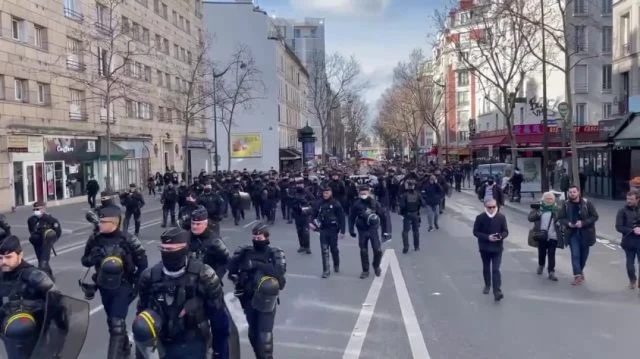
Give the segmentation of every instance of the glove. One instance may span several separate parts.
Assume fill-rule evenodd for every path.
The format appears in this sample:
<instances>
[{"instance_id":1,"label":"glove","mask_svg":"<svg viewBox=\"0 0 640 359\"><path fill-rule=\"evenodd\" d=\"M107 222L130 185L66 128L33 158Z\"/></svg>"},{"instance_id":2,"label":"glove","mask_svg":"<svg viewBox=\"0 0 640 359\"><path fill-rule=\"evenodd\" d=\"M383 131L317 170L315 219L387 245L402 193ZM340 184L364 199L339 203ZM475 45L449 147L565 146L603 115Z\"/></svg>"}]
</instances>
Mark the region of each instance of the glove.
<instances>
[{"instance_id":1,"label":"glove","mask_svg":"<svg viewBox=\"0 0 640 359\"><path fill-rule=\"evenodd\" d=\"M90 255L91 261L96 264L100 262L106 255L106 254L102 248L100 247L96 247L91 250Z\"/></svg>"},{"instance_id":2,"label":"glove","mask_svg":"<svg viewBox=\"0 0 640 359\"><path fill-rule=\"evenodd\" d=\"M391 234L387 233L383 233L383 238L388 241L389 240L392 238Z\"/></svg>"},{"instance_id":3,"label":"glove","mask_svg":"<svg viewBox=\"0 0 640 359\"><path fill-rule=\"evenodd\" d=\"M355 232L351 232L349 233L352 238L356 238L356 233Z\"/></svg>"}]
</instances>

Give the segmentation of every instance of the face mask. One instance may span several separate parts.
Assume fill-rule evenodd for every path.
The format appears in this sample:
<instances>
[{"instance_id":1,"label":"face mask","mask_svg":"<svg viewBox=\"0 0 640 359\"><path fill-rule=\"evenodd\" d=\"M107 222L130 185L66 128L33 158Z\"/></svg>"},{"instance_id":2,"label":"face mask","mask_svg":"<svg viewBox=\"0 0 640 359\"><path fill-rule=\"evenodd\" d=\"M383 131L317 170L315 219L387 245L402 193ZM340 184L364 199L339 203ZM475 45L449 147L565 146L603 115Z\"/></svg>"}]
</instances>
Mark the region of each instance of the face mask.
<instances>
[{"instance_id":1,"label":"face mask","mask_svg":"<svg viewBox=\"0 0 640 359\"><path fill-rule=\"evenodd\" d=\"M206 193L210 193L211 192L211 188L205 188L204 191Z\"/></svg>"},{"instance_id":2,"label":"face mask","mask_svg":"<svg viewBox=\"0 0 640 359\"><path fill-rule=\"evenodd\" d=\"M368 198L369 197L368 194L362 194L358 196L360 197L360 198L364 200Z\"/></svg>"},{"instance_id":3,"label":"face mask","mask_svg":"<svg viewBox=\"0 0 640 359\"><path fill-rule=\"evenodd\" d=\"M269 240L253 240L253 245L256 250L264 250L270 244Z\"/></svg>"},{"instance_id":4,"label":"face mask","mask_svg":"<svg viewBox=\"0 0 640 359\"><path fill-rule=\"evenodd\" d=\"M37 210L33 211L34 215L38 217L41 217L42 215L42 211L40 210Z\"/></svg>"},{"instance_id":5,"label":"face mask","mask_svg":"<svg viewBox=\"0 0 640 359\"><path fill-rule=\"evenodd\" d=\"M415 189L415 187L413 186L407 186L407 190L411 191Z\"/></svg>"},{"instance_id":6,"label":"face mask","mask_svg":"<svg viewBox=\"0 0 640 359\"><path fill-rule=\"evenodd\" d=\"M188 252L188 248L186 247L182 249L177 251L167 252L161 251L161 257L163 265L168 271L172 272L176 272L183 268L186 264L186 260Z\"/></svg>"},{"instance_id":7,"label":"face mask","mask_svg":"<svg viewBox=\"0 0 640 359\"><path fill-rule=\"evenodd\" d=\"M491 181L487 181L488 186L489 185L493 185L494 181L490 180Z\"/></svg>"}]
</instances>

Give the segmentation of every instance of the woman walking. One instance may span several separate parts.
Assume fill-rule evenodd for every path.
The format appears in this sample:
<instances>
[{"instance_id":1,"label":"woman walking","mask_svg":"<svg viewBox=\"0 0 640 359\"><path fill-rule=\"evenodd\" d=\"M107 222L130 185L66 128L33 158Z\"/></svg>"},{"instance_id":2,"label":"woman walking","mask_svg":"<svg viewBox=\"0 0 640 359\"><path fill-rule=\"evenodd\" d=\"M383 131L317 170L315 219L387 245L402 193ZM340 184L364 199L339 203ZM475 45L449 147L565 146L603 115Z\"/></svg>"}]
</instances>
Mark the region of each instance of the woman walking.
<instances>
[{"instance_id":1,"label":"woman walking","mask_svg":"<svg viewBox=\"0 0 640 359\"><path fill-rule=\"evenodd\" d=\"M559 281L555 274L556 250L558 243L558 235L559 229L557 224L556 199L554 192L547 192L543 194L539 208L533 208L528 217L529 221L535 224L529 233L529 243L538 248L538 263L537 274L541 276L547 263L548 279L554 281Z\"/></svg>"}]
</instances>

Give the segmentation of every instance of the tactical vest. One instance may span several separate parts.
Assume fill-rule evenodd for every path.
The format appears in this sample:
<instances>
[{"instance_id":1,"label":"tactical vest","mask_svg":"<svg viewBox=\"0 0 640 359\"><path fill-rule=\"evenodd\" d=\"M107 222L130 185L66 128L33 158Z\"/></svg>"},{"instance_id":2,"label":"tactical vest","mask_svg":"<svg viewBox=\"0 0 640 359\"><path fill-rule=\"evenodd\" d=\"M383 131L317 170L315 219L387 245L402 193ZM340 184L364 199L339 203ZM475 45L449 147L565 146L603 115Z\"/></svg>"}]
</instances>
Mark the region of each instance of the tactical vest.
<instances>
[{"instance_id":1,"label":"tactical vest","mask_svg":"<svg viewBox=\"0 0 640 359\"><path fill-rule=\"evenodd\" d=\"M325 227L333 226L337 225L337 218L335 214L335 206L333 202L323 203L320 208L318 216L319 221L320 220L322 227L327 228Z\"/></svg>"},{"instance_id":2,"label":"tactical vest","mask_svg":"<svg viewBox=\"0 0 640 359\"><path fill-rule=\"evenodd\" d=\"M162 319L162 328L161 333L162 341L169 342L180 339L200 335L206 338L210 335L209 324L204 309L204 303L197 293L199 274L204 264L199 261L190 260L183 275L176 278L165 275L161 266L156 266L151 269L150 308L158 313ZM181 313L188 301L196 301L198 308L195 313L189 313L181 317Z\"/></svg>"},{"instance_id":3,"label":"tactical vest","mask_svg":"<svg viewBox=\"0 0 640 359\"><path fill-rule=\"evenodd\" d=\"M405 205L406 205L405 209L407 213L414 213L419 211L419 194L415 190L412 192L407 192L406 195L405 201L406 201Z\"/></svg>"},{"instance_id":4,"label":"tactical vest","mask_svg":"<svg viewBox=\"0 0 640 359\"><path fill-rule=\"evenodd\" d=\"M28 313L37 318L41 319L44 314L45 300L43 299L26 299L24 298L29 289L23 277L29 275L28 269L21 269L15 281L8 281L0 280L0 319L4 317L4 321L16 313ZM35 322L41 322L39 319Z\"/></svg>"}]
</instances>

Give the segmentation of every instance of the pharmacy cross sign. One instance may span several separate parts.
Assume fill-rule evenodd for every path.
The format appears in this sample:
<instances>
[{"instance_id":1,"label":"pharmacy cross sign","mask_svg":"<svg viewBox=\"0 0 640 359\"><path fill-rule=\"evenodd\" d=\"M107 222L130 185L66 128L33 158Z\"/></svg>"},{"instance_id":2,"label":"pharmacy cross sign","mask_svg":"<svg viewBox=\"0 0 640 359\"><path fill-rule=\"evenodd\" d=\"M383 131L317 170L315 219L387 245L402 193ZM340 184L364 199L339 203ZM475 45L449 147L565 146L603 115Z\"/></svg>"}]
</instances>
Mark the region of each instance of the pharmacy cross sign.
<instances>
[{"instance_id":1,"label":"pharmacy cross sign","mask_svg":"<svg viewBox=\"0 0 640 359\"><path fill-rule=\"evenodd\" d=\"M566 102L562 102L557 105L557 109L560 115L563 119L566 119L566 117L569 111L569 107L567 103Z\"/></svg>"}]
</instances>

